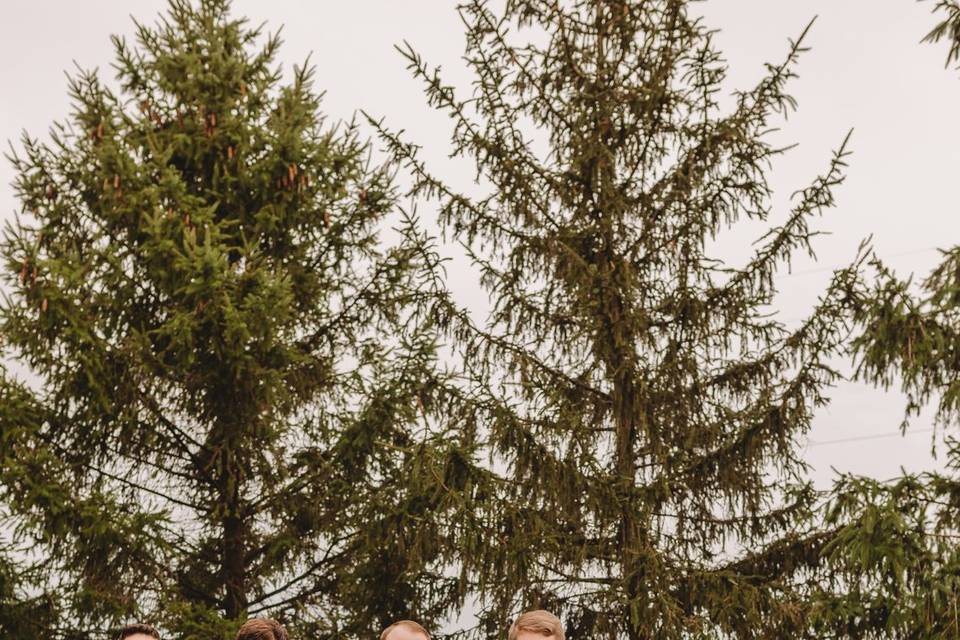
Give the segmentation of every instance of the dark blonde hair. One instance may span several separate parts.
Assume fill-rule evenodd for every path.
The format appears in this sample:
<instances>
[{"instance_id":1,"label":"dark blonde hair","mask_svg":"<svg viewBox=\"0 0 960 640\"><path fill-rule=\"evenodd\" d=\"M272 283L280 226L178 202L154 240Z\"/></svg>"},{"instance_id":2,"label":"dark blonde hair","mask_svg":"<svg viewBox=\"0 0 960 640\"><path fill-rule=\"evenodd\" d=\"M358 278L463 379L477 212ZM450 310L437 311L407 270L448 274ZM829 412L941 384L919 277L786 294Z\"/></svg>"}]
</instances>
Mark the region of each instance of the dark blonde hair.
<instances>
[{"instance_id":1,"label":"dark blonde hair","mask_svg":"<svg viewBox=\"0 0 960 640\"><path fill-rule=\"evenodd\" d=\"M539 634L545 637L551 637L557 640L565 640L565 633L561 621L554 615L544 610L535 610L526 612L519 616L512 625L509 631L508 640L516 640L519 631L526 631Z\"/></svg>"},{"instance_id":2,"label":"dark blonde hair","mask_svg":"<svg viewBox=\"0 0 960 640\"><path fill-rule=\"evenodd\" d=\"M120 630L117 637L117 640L122 640L136 634L141 634L160 640L160 636L158 631L150 625L142 623L134 623L123 626Z\"/></svg>"},{"instance_id":3,"label":"dark blonde hair","mask_svg":"<svg viewBox=\"0 0 960 640\"><path fill-rule=\"evenodd\" d=\"M401 620L390 625L384 629L380 636L380 640L387 640L391 631L399 627L407 628L409 630L423 634L425 638L430 639L431 637L425 628L416 622L411 620Z\"/></svg>"},{"instance_id":4,"label":"dark blonde hair","mask_svg":"<svg viewBox=\"0 0 960 640\"><path fill-rule=\"evenodd\" d=\"M280 623L275 620L267 618L253 618L248 620L242 625L237 634L236 640L290 640L286 630Z\"/></svg>"}]
</instances>

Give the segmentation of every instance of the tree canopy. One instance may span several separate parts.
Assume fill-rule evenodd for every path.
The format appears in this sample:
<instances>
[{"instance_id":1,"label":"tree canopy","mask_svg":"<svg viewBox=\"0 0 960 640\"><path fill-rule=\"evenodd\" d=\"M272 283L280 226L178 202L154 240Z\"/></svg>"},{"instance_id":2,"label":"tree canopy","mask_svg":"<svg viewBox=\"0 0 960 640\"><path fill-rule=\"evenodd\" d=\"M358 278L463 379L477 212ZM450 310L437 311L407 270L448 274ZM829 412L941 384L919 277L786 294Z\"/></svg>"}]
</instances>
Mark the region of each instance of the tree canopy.
<instances>
[{"instance_id":1,"label":"tree canopy","mask_svg":"<svg viewBox=\"0 0 960 640\"><path fill-rule=\"evenodd\" d=\"M832 534L810 519L817 497L804 474L801 447L815 409L827 403L826 391L838 376L830 360L842 352L849 329L846 292L855 280L856 266L840 271L801 324L789 327L771 312L777 295L775 277L797 253L811 253L815 217L834 205L834 191L843 180L848 141L838 134L838 148L821 175L797 192L788 211L774 209L768 178L770 162L784 152L768 134L795 104L786 91L803 49L803 33L756 86L736 93L729 107L722 105L726 65L709 29L686 1L510 0L500 14L479 0L461 6L467 37L465 60L474 74L473 94L463 98L411 48L403 49L414 75L424 82L429 103L453 118L451 154L473 160L481 195L459 192L421 162L415 145L377 120L387 146L414 174L413 194L436 199L446 232L466 246L494 308L485 322L450 306L447 313L470 386L453 419L473 426L490 458L489 502L477 516L491 534L465 559L484 598L480 632L492 637L513 611L538 605L562 614L572 638L798 637L809 631L809 578ZM740 263L722 260L718 248L735 226L760 222L766 226L748 258Z\"/></svg>"},{"instance_id":2,"label":"tree canopy","mask_svg":"<svg viewBox=\"0 0 960 640\"><path fill-rule=\"evenodd\" d=\"M428 428L434 393L445 377L435 361L436 336L422 306L436 284L433 249L411 218L397 208L391 166L373 166L354 124L326 125L308 63L285 76L275 64L280 38L230 15L227 0L173 1L154 25L137 23L135 43L114 37L116 82L103 80L96 72L78 72L69 82L74 112L43 141L26 136L12 158L22 213L6 230L1 248L8 292L0 309L5 354L29 369L27 375L2 379L2 496L19 549L42 549L32 568L44 574L62 633L82 638L137 615L183 638L227 637L247 614L274 615L317 638L372 633L396 617L417 616L427 623L442 618L460 597L455 581L443 573L451 565L440 524L445 466L453 442ZM0 600L17 587L0 569ZM398 231L390 246L379 236L389 223Z\"/></svg>"}]
</instances>

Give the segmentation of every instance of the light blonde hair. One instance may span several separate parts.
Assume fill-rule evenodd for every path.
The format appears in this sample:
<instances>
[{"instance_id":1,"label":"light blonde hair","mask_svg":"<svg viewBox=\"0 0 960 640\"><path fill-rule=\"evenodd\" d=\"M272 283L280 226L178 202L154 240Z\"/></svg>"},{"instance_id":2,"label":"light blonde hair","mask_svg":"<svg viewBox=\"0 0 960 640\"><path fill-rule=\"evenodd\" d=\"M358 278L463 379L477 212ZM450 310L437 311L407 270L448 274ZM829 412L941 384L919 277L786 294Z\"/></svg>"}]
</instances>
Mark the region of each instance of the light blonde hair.
<instances>
[{"instance_id":1,"label":"light blonde hair","mask_svg":"<svg viewBox=\"0 0 960 640\"><path fill-rule=\"evenodd\" d=\"M416 622L411 620L401 620L392 624L383 630L380 636L380 640L387 640L391 631L398 627L402 627L414 632L418 632L424 635L427 640L430 640L431 637L425 628Z\"/></svg>"},{"instance_id":2,"label":"light blonde hair","mask_svg":"<svg viewBox=\"0 0 960 640\"><path fill-rule=\"evenodd\" d=\"M544 610L532 610L524 613L517 618L512 625L509 631L508 640L516 640L517 636L520 631L526 631L539 634L545 637L551 637L557 640L565 640L565 633L561 621L554 615Z\"/></svg>"}]
</instances>

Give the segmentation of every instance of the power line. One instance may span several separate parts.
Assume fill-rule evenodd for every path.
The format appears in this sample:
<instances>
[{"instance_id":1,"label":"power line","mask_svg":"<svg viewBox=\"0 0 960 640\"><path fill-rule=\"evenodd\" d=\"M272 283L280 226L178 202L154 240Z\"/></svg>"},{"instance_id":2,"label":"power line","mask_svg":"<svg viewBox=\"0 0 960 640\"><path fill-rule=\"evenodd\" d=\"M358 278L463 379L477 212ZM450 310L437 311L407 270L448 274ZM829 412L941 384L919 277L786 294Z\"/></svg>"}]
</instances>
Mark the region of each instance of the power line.
<instances>
[{"instance_id":1,"label":"power line","mask_svg":"<svg viewBox=\"0 0 960 640\"><path fill-rule=\"evenodd\" d=\"M910 435L924 433L931 433L936 431L936 428L931 427L922 429L911 429L904 433L899 431L895 432L852 437L821 441L808 440L807 448L828 445L874 440L898 437L904 437Z\"/></svg>"},{"instance_id":2,"label":"power line","mask_svg":"<svg viewBox=\"0 0 960 640\"><path fill-rule=\"evenodd\" d=\"M825 267L788 273L776 276L773 281L780 281L795 276L801 276L826 272L832 272L841 268L841 264L833 267ZM885 258L894 258L904 256L914 255L931 251L940 251L939 247L933 246L903 251L898 253L886 255ZM787 319L781 319L780 322L787 326L791 325L796 322L805 321L807 317L795 317Z\"/></svg>"},{"instance_id":3,"label":"power line","mask_svg":"<svg viewBox=\"0 0 960 640\"><path fill-rule=\"evenodd\" d=\"M796 276L801 276L834 271L845 265L837 265L830 267L822 267L786 273L777 276L774 280L780 280ZM939 250L939 247L933 246L908 250L897 253L884 256L886 258L893 258L918 254Z\"/></svg>"}]
</instances>

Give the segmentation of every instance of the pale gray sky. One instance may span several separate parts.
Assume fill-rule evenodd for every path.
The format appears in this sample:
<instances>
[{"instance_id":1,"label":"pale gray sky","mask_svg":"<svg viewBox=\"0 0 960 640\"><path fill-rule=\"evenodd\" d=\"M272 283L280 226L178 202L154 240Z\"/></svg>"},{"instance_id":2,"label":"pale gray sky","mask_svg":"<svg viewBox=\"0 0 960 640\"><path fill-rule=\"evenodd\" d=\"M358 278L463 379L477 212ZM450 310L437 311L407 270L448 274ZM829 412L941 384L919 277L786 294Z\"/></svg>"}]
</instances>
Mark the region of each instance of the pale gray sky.
<instances>
[{"instance_id":1,"label":"pale gray sky","mask_svg":"<svg viewBox=\"0 0 960 640\"><path fill-rule=\"evenodd\" d=\"M855 128L848 182L838 193L839 206L824 218L820 228L833 233L818 242L819 263L798 262L793 276L784 277L781 309L787 321L802 316L830 276L822 268L839 266L852 257L861 239L872 233L877 251L900 271L926 273L938 259L934 247L951 245L960 238L957 191L960 145L960 72L944 69L945 47L918 44L934 23L929 5L908 0L711 0L700 6L710 25L721 30L718 41L730 64L730 88L746 88L762 75L764 62L781 60L789 37L796 36L813 16L819 15L791 91L801 104L778 135L785 142L800 142L800 146L776 164L772 177L780 203L821 171L849 128ZM426 109L420 85L411 79L393 45L407 39L431 62L443 64L450 82L466 88L470 80L459 58L464 46L454 0L235 0L234 11L275 28L283 24L285 44L279 57L287 69L312 51L319 86L326 90L325 109L332 120L347 118L358 108L385 116L393 128L406 128L409 139L425 146L424 157L439 174L461 181L470 179L470 167L446 159L449 119ZM42 137L51 123L69 114L64 73L74 62L110 73L110 34L132 34L131 14L147 22L166 6L162 0L3 0L0 11L0 138L17 141L21 129ZM835 469L888 478L902 466L917 471L939 464L930 457L929 416L916 420L914 435L842 442L836 440L896 434L904 406L899 395L848 383L835 389L832 404L818 416L807 453L819 485L827 485ZM0 215L7 217L17 206L9 186L13 175L7 163L0 163ZM730 246L732 257L744 249ZM454 270L453 278L469 277ZM420 209L429 218L429 206Z\"/></svg>"}]
</instances>

